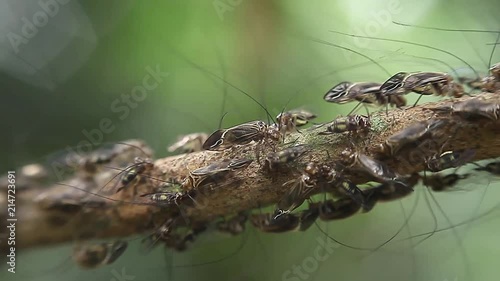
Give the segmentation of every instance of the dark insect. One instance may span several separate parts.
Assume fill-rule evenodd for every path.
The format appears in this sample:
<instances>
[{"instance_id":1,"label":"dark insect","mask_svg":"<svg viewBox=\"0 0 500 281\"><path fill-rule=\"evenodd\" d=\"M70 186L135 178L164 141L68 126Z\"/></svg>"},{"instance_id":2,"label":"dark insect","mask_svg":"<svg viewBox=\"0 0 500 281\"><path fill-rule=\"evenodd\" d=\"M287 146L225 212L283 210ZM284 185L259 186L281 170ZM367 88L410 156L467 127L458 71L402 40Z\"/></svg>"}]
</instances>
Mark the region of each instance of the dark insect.
<instances>
[{"instance_id":1,"label":"dark insect","mask_svg":"<svg viewBox=\"0 0 500 281\"><path fill-rule=\"evenodd\" d=\"M287 133L296 132L297 128L305 125L311 120L317 117L316 115L310 112L303 109L296 109L281 113L276 117L277 125L280 131L284 136L286 132Z\"/></svg>"},{"instance_id":2,"label":"dark insect","mask_svg":"<svg viewBox=\"0 0 500 281\"><path fill-rule=\"evenodd\" d=\"M475 170L480 171L486 171L494 175L500 175L500 162L491 162L487 164L485 165L487 166L480 166L477 168L475 168Z\"/></svg>"},{"instance_id":3,"label":"dark insect","mask_svg":"<svg viewBox=\"0 0 500 281\"><path fill-rule=\"evenodd\" d=\"M307 163L307 165L302 174L299 178L284 183L283 186L292 185L278 203L275 213L275 219L284 214L288 214L302 204L320 184L327 184L331 183L336 179L337 175L336 171L328 165L318 165L313 162Z\"/></svg>"},{"instance_id":4,"label":"dark insect","mask_svg":"<svg viewBox=\"0 0 500 281\"><path fill-rule=\"evenodd\" d=\"M447 151L439 155L435 155L431 157L431 158L427 160L427 166L430 172L438 172L446 169L459 167L469 162L474 158L475 154L475 150L469 149L464 151Z\"/></svg>"},{"instance_id":5,"label":"dark insect","mask_svg":"<svg viewBox=\"0 0 500 281\"><path fill-rule=\"evenodd\" d=\"M246 145L253 141L256 142L261 142L270 139L276 141L280 140L280 133L276 127L267 125L264 121L252 121L229 128L215 131L212 135L210 135L203 145L203 149L217 151L228 149L236 145Z\"/></svg>"},{"instance_id":6,"label":"dark insect","mask_svg":"<svg viewBox=\"0 0 500 281\"><path fill-rule=\"evenodd\" d=\"M462 86L454 82L452 76L446 73L434 72L414 72L416 73L399 72L388 79L380 88L383 94L388 96L395 95L404 95L410 92L414 92L423 95L428 95L449 96L457 98L463 96L464 91Z\"/></svg>"},{"instance_id":7,"label":"dark insect","mask_svg":"<svg viewBox=\"0 0 500 281\"><path fill-rule=\"evenodd\" d=\"M116 241L111 243L102 243L87 245L78 245L74 248L72 257L76 264L83 268L88 269L92 269L104 265L108 265L112 263L123 254L127 247L127 242L121 241Z\"/></svg>"},{"instance_id":8,"label":"dark insect","mask_svg":"<svg viewBox=\"0 0 500 281\"><path fill-rule=\"evenodd\" d=\"M404 178L400 175L399 175L391 169L384 163L379 161L360 153L355 153L350 156L354 159L354 164L355 164L376 179L383 182L403 182Z\"/></svg>"},{"instance_id":9,"label":"dark insect","mask_svg":"<svg viewBox=\"0 0 500 281\"><path fill-rule=\"evenodd\" d=\"M359 115L348 115L350 116L340 117L335 119L327 126L327 130L318 134L323 135L338 133L351 132L367 131L370 129L371 125L369 118L365 116Z\"/></svg>"},{"instance_id":10,"label":"dark insect","mask_svg":"<svg viewBox=\"0 0 500 281\"><path fill-rule=\"evenodd\" d=\"M191 171L182 184L182 188L186 191L189 191L196 188L209 187L217 184L221 181L224 180L229 173L232 172L243 169L249 166L253 161L252 159L232 159L232 160L217 162L201 168Z\"/></svg>"},{"instance_id":11,"label":"dark insect","mask_svg":"<svg viewBox=\"0 0 500 281\"><path fill-rule=\"evenodd\" d=\"M362 206L351 198L347 197L346 198L342 198L335 201L331 200L327 200L323 202L318 203L314 203L319 209L319 218L324 221L337 220L343 219L351 216L359 212Z\"/></svg>"},{"instance_id":12,"label":"dark insect","mask_svg":"<svg viewBox=\"0 0 500 281\"><path fill-rule=\"evenodd\" d=\"M269 213L265 214L260 214L256 215L256 214L250 216L250 220L253 226L260 230L264 232L277 233L290 231L295 230L300 226L300 220L298 216L293 214L284 214L280 216L276 217L272 214Z\"/></svg>"},{"instance_id":13,"label":"dark insect","mask_svg":"<svg viewBox=\"0 0 500 281\"><path fill-rule=\"evenodd\" d=\"M358 186L351 182L347 180L342 180L338 185L338 186L343 192L345 194L350 197L353 201L362 206L365 211L370 211L374 204L367 204L367 202L365 194L358 187Z\"/></svg>"},{"instance_id":14,"label":"dark insect","mask_svg":"<svg viewBox=\"0 0 500 281\"><path fill-rule=\"evenodd\" d=\"M413 188L419 181L421 177L417 174L413 174L402 182L389 181L364 191L371 200L375 200L379 202L384 202L397 200L403 198L407 196L413 192Z\"/></svg>"},{"instance_id":15,"label":"dark insect","mask_svg":"<svg viewBox=\"0 0 500 281\"><path fill-rule=\"evenodd\" d=\"M385 141L386 148L381 148L384 150L389 150L390 155L393 155L403 147L421 140L432 137L434 132L439 128L447 124L447 120L443 119L432 119L418 122L413 124L391 136Z\"/></svg>"},{"instance_id":16,"label":"dark insect","mask_svg":"<svg viewBox=\"0 0 500 281\"><path fill-rule=\"evenodd\" d=\"M430 175L427 175L423 177L423 184L426 186L430 187L433 191L437 192L444 191L448 190L454 186L461 180L465 179L470 175L468 174L455 174L457 173L449 174L444 176L438 173Z\"/></svg>"},{"instance_id":17,"label":"dark insect","mask_svg":"<svg viewBox=\"0 0 500 281\"><path fill-rule=\"evenodd\" d=\"M219 232L228 233L232 235L237 235L241 233L245 230L245 224L248 219L248 215L246 212L242 212L227 220L219 221L216 225L216 227Z\"/></svg>"},{"instance_id":18,"label":"dark insect","mask_svg":"<svg viewBox=\"0 0 500 281\"><path fill-rule=\"evenodd\" d=\"M273 170L275 166L279 166L290 162L300 157L309 150L308 146L301 144L303 145L298 145L292 146L277 152L270 153L266 158L266 164L269 170Z\"/></svg>"},{"instance_id":19,"label":"dark insect","mask_svg":"<svg viewBox=\"0 0 500 281\"><path fill-rule=\"evenodd\" d=\"M194 133L186 135L185 135L178 138L177 142L168 147L168 151L171 152L175 152L173 151L179 150L183 153L190 153L200 151L203 149L203 143L207 140L208 136L206 133Z\"/></svg>"},{"instance_id":20,"label":"dark insect","mask_svg":"<svg viewBox=\"0 0 500 281\"><path fill-rule=\"evenodd\" d=\"M121 174L120 181L121 185L117 190L116 192L119 192L128 186L133 182L137 180L139 180L138 176L153 168L155 166L154 165L151 159L142 159L138 157L136 157L134 161L135 163L129 166L124 170L122 176Z\"/></svg>"},{"instance_id":21,"label":"dark insect","mask_svg":"<svg viewBox=\"0 0 500 281\"><path fill-rule=\"evenodd\" d=\"M277 217L276 218L276 214L266 214L252 215L250 218L251 222L255 227L264 232L277 233L292 231L304 231L308 229L315 221L319 215L319 209L317 205L311 204L308 209L306 209L297 214L283 214Z\"/></svg>"},{"instance_id":22,"label":"dark insect","mask_svg":"<svg viewBox=\"0 0 500 281\"><path fill-rule=\"evenodd\" d=\"M324 97L324 101L341 104L353 101L359 101L360 103L371 104L382 106L388 104L392 106L401 107L406 105L406 100L404 97L396 96L387 96L383 95L380 89L381 84L373 82L357 82L353 83L349 82L341 82L327 92Z\"/></svg>"},{"instance_id":23,"label":"dark insect","mask_svg":"<svg viewBox=\"0 0 500 281\"><path fill-rule=\"evenodd\" d=\"M478 98L475 98L453 104L449 106L433 108L430 108L431 110L439 112L450 113L458 115L466 119L472 119L480 117L487 118L493 120L498 120L500 112L500 104L486 102Z\"/></svg>"}]
</instances>

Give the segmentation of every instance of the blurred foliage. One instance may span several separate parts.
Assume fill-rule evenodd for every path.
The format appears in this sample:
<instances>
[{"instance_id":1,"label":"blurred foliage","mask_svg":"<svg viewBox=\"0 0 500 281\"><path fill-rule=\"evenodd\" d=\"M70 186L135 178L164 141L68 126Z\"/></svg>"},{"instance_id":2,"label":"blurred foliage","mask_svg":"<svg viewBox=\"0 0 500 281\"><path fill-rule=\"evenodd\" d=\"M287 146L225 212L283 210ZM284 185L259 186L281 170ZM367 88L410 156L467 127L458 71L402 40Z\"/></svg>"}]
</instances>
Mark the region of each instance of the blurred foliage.
<instances>
[{"instance_id":1,"label":"blurred foliage","mask_svg":"<svg viewBox=\"0 0 500 281\"><path fill-rule=\"evenodd\" d=\"M354 34L418 42L451 52L471 65L480 73L486 72L496 33L442 32L394 25L391 20L417 25L463 29L500 30L498 12L500 5L497 0L475 2L434 0L348 1L188 0L156 1L74 1L65 5L27 44L20 45L18 54L12 51L8 40L4 40L5 55L26 64L35 64L35 59L55 49L61 49L60 53L31 74L21 75L6 68L0 73L2 128L3 136L0 141L5 161L0 162L0 171L8 170L68 146L73 146L86 139L82 131L96 129L103 118L111 119L115 128L111 133L102 135L104 143L134 138L144 139L155 149L157 158L167 155L166 148L178 135L198 131L211 132L218 128L220 121L225 127L255 119L267 119L263 106L274 116L284 108L305 107L319 114L319 121L327 121L350 110L350 106L337 106L323 102L322 97L326 90L341 81L384 81L391 74L400 71L454 71L466 75L472 74L463 62L442 52L405 44L372 40L359 40L329 32L333 30ZM282 274L309 257L324 235L315 227L306 233L266 235L251 229L242 237L195 242L195 250L184 253L167 253L167 260L160 249L147 256L138 256L136 247L131 247L125 256L112 266L89 272L74 270L59 275L54 267L70 252L68 248L52 248L25 254L18 261L18 272L25 273L25 279L40 280L113 280L112 269L119 271L123 267L138 280L284 280ZM308 276L307 280L467 280L466 269L473 271L476 280L496 280L497 266L493 263L498 257L494 232L499 230L490 220L486 226L472 228L460 237L467 250L466 261L451 231L433 237L414 249L407 243L394 243L372 254L341 247ZM378 205L372 213L341 222L320 225L344 243L374 247L395 233L404 220L400 203ZM491 190L483 201L482 190L465 194L446 194L437 198L451 220L462 221L496 202ZM113 102L142 84L148 67L170 73L122 121L112 107ZM434 229L432 217L421 192L418 196L402 201L408 214L416 197L421 199L412 221L398 238ZM19 32L23 24L17 18L34 14L10 7L18 13L10 14L14 21L7 30ZM309 38L320 39L352 49L378 62L385 71L364 56L315 42ZM65 42L47 39L49 32L59 32L65 24L75 27L74 32L62 33ZM222 77L258 100L261 106L215 76ZM60 18L68 11L83 17L67 23ZM205 266L169 268L172 264L194 264L210 261ZM442 217L437 222L441 228L449 223ZM500 61L500 52L496 52L492 62Z\"/></svg>"}]
</instances>

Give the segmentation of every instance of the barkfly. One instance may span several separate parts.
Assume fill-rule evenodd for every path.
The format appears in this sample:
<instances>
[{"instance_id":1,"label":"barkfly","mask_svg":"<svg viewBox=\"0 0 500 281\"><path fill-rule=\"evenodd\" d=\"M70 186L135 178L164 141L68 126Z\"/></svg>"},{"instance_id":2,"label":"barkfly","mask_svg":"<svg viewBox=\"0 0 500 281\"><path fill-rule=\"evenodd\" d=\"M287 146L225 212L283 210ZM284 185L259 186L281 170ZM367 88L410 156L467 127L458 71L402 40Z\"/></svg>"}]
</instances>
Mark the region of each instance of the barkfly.
<instances>
[{"instance_id":1,"label":"barkfly","mask_svg":"<svg viewBox=\"0 0 500 281\"><path fill-rule=\"evenodd\" d=\"M269 153L265 160L266 166L270 171L274 169L277 165L278 167L295 160L303 155L310 150L307 145L301 144L302 145L297 145L286 148L280 151L276 152Z\"/></svg>"},{"instance_id":2,"label":"barkfly","mask_svg":"<svg viewBox=\"0 0 500 281\"><path fill-rule=\"evenodd\" d=\"M426 175L423 178L423 183L425 186L430 187L433 191L437 192L444 191L448 190L457 184L458 182L467 178L471 175L469 174L458 174L454 173L445 175L444 176L438 173L430 175Z\"/></svg>"},{"instance_id":3,"label":"barkfly","mask_svg":"<svg viewBox=\"0 0 500 281\"><path fill-rule=\"evenodd\" d=\"M356 101L367 104L374 104L379 106L383 106L388 104L392 106L401 107L406 105L406 98L399 96L387 96L383 95L380 89L381 84L374 82L356 82L354 83L345 81L338 84L331 89L325 94L324 99L325 101L334 103L343 104L352 101Z\"/></svg>"},{"instance_id":4,"label":"barkfly","mask_svg":"<svg viewBox=\"0 0 500 281\"><path fill-rule=\"evenodd\" d=\"M171 152L175 152L173 151L179 150L183 153L188 153L197 152L203 150L203 145L206 140L207 140L208 136L206 133L193 133L188 135L180 136L178 139L175 143L168 147L168 151Z\"/></svg>"},{"instance_id":5,"label":"barkfly","mask_svg":"<svg viewBox=\"0 0 500 281\"><path fill-rule=\"evenodd\" d=\"M124 169L123 173L120 177L119 182L121 186L118 188L116 192L119 192L125 188L130 185L135 181L136 182L140 181L140 175L150 170L155 166L150 158L144 159L137 157L134 160L134 164L130 165Z\"/></svg>"},{"instance_id":6,"label":"barkfly","mask_svg":"<svg viewBox=\"0 0 500 281\"><path fill-rule=\"evenodd\" d=\"M349 156L353 164L352 163L351 167L355 165L357 166L377 180L384 182L402 182L405 178L399 175L391 169L384 163L363 154L359 153L354 153ZM344 152L345 155L349 152Z\"/></svg>"},{"instance_id":7,"label":"barkfly","mask_svg":"<svg viewBox=\"0 0 500 281\"><path fill-rule=\"evenodd\" d=\"M410 144L415 143L424 139L429 138L433 136L435 130L447 124L447 120L443 119L432 119L414 123L406 128L392 135L387 139L382 147L382 151L388 151L392 155L393 155L402 148Z\"/></svg>"},{"instance_id":8,"label":"barkfly","mask_svg":"<svg viewBox=\"0 0 500 281\"><path fill-rule=\"evenodd\" d=\"M258 143L265 142L269 139L273 141L279 141L281 138L279 131L275 126L270 126L262 121L252 121L238 125L237 125L227 129L217 130L208 137L202 147L206 150L219 151L231 148L237 145L245 145L250 143L253 141Z\"/></svg>"},{"instance_id":9,"label":"barkfly","mask_svg":"<svg viewBox=\"0 0 500 281\"><path fill-rule=\"evenodd\" d=\"M225 161L216 162L204 167L191 171L182 184L183 191L190 191L197 188L206 187L211 187L218 184L221 181L225 179L230 172L234 172L238 170L244 169L250 165L254 161L251 159L234 159Z\"/></svg>"},{"instance_id":10,"label":"barkfly","mask_svg":"<svg viewBox=\"0 0 500 281\"><path fill-rule=\"evenodd\" d=\"M463 151L447 151L442 153L438 155L435 155L431 157L426 161L428 170L432 172L438 172L447 169L452 168L456 168L464 165L469 162L474 158L475 154L475 150L471 149L468 149Z\"/></svg>"},{"instance_id":11,"label":"barkfly","mask_svg":"<svg viewBox=\"0 0 500 281\"><path fill-rule=\"evenodd\" d=\"M316 205L312 204L306 209L297 214L284 214L277 217L273 214L268 213L266 214L251 215L250 220L253 226L263 232L276 233L286 232L291 231L304 231L308 229L315 221L319 215L319 209Z\"/></svg>"},{"instance_id":12,"label":"barkfly","mask_svg":"<svg viewBox=\"0 0 500 281\"><path fill-rule=\"evenodd\" d=\"M328 184L334 182L337 177L336 171L328 165L319 165L313 162L309 162L299 178L286 182L282 185L285 186L292 185L278 203L274 218L277 218L292 211L301 205L320 184Z\"/></svg>"},{"instance_id":13,"label":"barkfly","mask_svg":"<svg viewBox=\"0 0 500 281\"><path fill-rule=\"evenodd\" d=\"M330 199L320 203L314 203L319 210L319 218L324 221L337 220L346 218L351 216L359 212L361 208L360 204L349 197L346 197L335 200Z\"/></svg>"},{"instance_id":14,"label":"barkfly","mask_svg":"<svg viewBox=\"0 0 500 281\"><path fill-rule=\"evenodd\" d=\"M223 220L216 223L216 227L217 231L224 233L227 233L233 235L237 235L241 233L245 230L245 225L248 219L248 213L246 212L242 212L227 220Z\"/></svg>"},{"instance_id":15,"label":"barkfly","mask_svg":"<svg viewBox=\"0 0 500 281\"><path fill-rule=\"evenodd\" d=\"M286 133L296 132L297 128L306 125L311 120L317 117L315 114L303 109L296 109L280 113L276 118L277 125L282 135L283 139Z\"/></svg>"},{"instance_id":16,"label":"barkfly","mask_svg":"<svg viewBox=\"0 0 500 281\"><path fill-rule=\"evenodd\" d=\"M325 135L337 133L352 132L358 132L362 131L365 132L369 131L371 127L371 123L368 117L360 115L349 115L344 117L338 117L328 124L326 131L320 132L319 135Z\"/></svg>"},{"instance_id":17,"label":"barkfly","mask_svg":"<svg viewBox=\"0 0 500 281\"><path fill-rule=\"evenodd\" d=\"M500 104L494 103L486 102L478 98L473 98L475 99L471 99L453 104L449 106L438 107L429 109L434 111L455 114L460 116L465 119L472 119L480 117L487 118L495 121L499 119L500 111Z\"/></svg>"},{"instance_id":18,"label":"barkfly","mask_svg":"<svg viewBox=\"0 0 500 281\"><path fill-rule=\"evenodd\" d=\"M125 251L127 247L127 242L123 241L113 241L115 242L107 243L90 244L80 245L76 245L73 250L72 258L76 264L85 269L93 269L104 265L108 265L112 263L122 255Z\"/></svg>"},{"instance_id":19,"label":"barkfly","mask_svg":"<svg viewBox=\"0 0 500 281\"><path fill-rule=\"evenodd\" d=\"M385 202L397 200L403 198L407 196L413 192L413 188L417 185L420 179L420 175L416 173L408 177L403 182L399 182L391 181L385 182L378 185L365 191L365 193L369 194L369 198L375 200L379 202Z\"/></svg>"},{"instance_id":20,"label":"barkfly","mask_svg":"<svg viewBox=\"0 0 500 281\"><path fill-rule=\"evenodd\" d=\"M483 166L479 166L481 165L476 164L478 167L474 169L476 170L479 171L484 171L488 172L493 175L500 175L500 162L491 162Z\"/></svg>"},{"instance_id":21,"label":"barkfly","mask_svg":"<svg viewBox=\"0 0 500 281\"><path fill-rule=\"evenodd\" d=\"M384 82L380 88L383 95L387 96L400 95L404 95L408 93L413 92L423 95L427 95L448 96L458 98L464 96L464 90L462 86L454 81L452 76L446 73L436 72L415 72L411 73L403 72L399 72L394 75Z\"/></svg>"}]
</instances>

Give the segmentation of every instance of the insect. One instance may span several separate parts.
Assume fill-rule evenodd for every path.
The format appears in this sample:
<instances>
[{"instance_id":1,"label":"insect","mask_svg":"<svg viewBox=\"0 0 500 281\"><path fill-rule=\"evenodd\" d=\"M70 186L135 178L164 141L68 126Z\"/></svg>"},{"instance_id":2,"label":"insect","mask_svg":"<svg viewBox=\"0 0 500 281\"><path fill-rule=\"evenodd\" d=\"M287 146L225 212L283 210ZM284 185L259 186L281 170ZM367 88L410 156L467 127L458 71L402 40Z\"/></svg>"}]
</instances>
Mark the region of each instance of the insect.
<instances>
[{"instance_id":1,"label":"insect","mask_svg":"<svg viewBox=\"0 0 500 281\"><path fill-rule=\"evenodd\" d=\"M475 154L475 150L469 149L464 151L448 151L444 152L439 155L435 155L431 157L427 160L427 165L428 169L432 172L436 172L444 170L450 168L455 168L463 165L470 161L474 158Z\"/></svg>"},{"instance_id":2,"label":"insect","mask_svg":"<svg viewBox=\"0 0 500 281\"><path fill-rule=\"evenodd\" d=\"M324 221L337 220L346 218L351 216L359 212L362 206L359 203L348 197L335 200L330 199L320 203L316 203L319 209L319 218Z\"/></svg>"},{"instance_id":3,"label":"insect","mask_svg":"<svg viewBox=\"0 0 500 281\"><path fill-rule=\"evenodd\" d=\"M434 131L449 123L444 119L432 119L414 123L404 129L389 137L382 146L382 149L386 151L388 150L391 155L393 155L402 148L408 145L427 138L433 137Z\"/></svg>"},{"instance_id":4,"label":"insect","mask_svg":"<svg viewBox=\"0 0 500 281\"><path fill-rule=\"evenodd\" d=\"M86 245L78 245L74 248L72 257L75 263L81 267L87 269L92 269L104 265L108 265L112 263L122 255L125 251L127 247L127 242L118 240L110 243L102 243Z\"/></svg>"},{"instance_id":5,"label":"insect","mask_svg":"<svg viewBox=\"0 0 500 281\"><path fill-rule=\"evenodd\" d=\"M383 95L380 89L381 84L374 82L357 82L353 83L344 81L336 85L325 94L324 99L326 101L341 104L353 101L359 101L360 103L371 104L382 106L388 104L392 106L401 107L406 105L406 98L399 96L387 96Z\"/></svg>"},{"instance_id":6,"label":"insect","mask_svg":"<svg viewBox=\"0 0 500 281\"><path fill-rule=\"evenodd\" d=\"M330 123L327 127L326 131L320 132L319 135L324 135L337 133L352 132L367 131L370 129L371 125L369 118L365 116L359 115L348 115L350 116L341 117L337 118Z\"/></svg>"},{"instance_id":7,"label":"insect","mask_svg":"<svg viewBox=\"0 0 500 281\"><path fill-rule=\"evenodd\" d=\"M221 151L232 147L236 145L246 145L253 141L260 142L270 139L273 141L278 141L280 137L279 131L274 126L270 126L262 121L253 121L245 123L226 129L218 130L211 134L204 143L202 147L206 150Z\"/></svg>"},{"instance_id":8,"label":"insect","mask_svg":"<svg viewBox=\"0 0 500 281\"><path fill-rule=\"evenodd\" d=\"M494 92L500 89L500 63L497 63L493 65L489 68L490 75L482 78L470 79L469 80L463 79L463 82L467 84L471 88L489 92Z\"/></svg>"},{"instance_id":9,"label":"insect","mask_svg":"<svg viewBox=\"0 0 500 281\"><path fill-rule=\"evenodd\" d=\"M292 185L278 203L275 212L275 218L277 218L292 211L301 205L310 195L312 191L317 188L318 185L332 183L336 178L337 174L334 169L327 165L319 165L313 162L309 162L306 166L299 178L286 182L282 185L285 186Z\"/></svg>"},{"instance_id":10,"label":"insect","mask_svg":"<svg viewBox=\"0 0 500 281\"><path fill-rule=\"evenodd\" d=\"M253 161L252 159L235 159L231 160L223 161L213 163L207 166L191 171L182 184L182 188L186 191L189 191L193 189L204 187L210 187L217 184L217 183L225 178L228 173L243 169L249 166Z\"/></svg>"},{"instance_id":11,"label":"insect","mask_svg":"<svg viewBox=\"0 0 500 281\"><path fill-rule=\"evenodd\" d=\"M349 150L346 150L342 153L347 156L352 164L350 166L356 165L376 179L383 182L402 182L403 178L401 175L399 175L387 166L386 164L361 153L350 153Z\"/></svg>"},{"instance_id":12,"label":"insect","mask_svg":"<svg viewBox=\"0 0 500 281\"><path fill-rule=\"evenodd\" d=\"M429 95L448 96L458 98L463 96L464 90L460 84L454 82L452 76L446 73L434 72L417 72L411 73L403 72L399 72L388 79L380 88L382 94L387 96L396 95L404 95L410 92L414 92L423 95Z\"/></svg>"},{"instance_id":13,"label":"insect","mask_svg":"<svg viewBox=\"0 0 500 281\"><path fill-rule=\"evenodd\" d=\"M438 173L430 175L425 175L423 178L423 183L424 185L429 187L434 191L436 192L445 191L454 186L461 180L468 178L470 174L458 174L454 173L446 175L442 175Z\"/></svg>"},{"instance_id":14,"label":"insect","mask_svg":"<svg viewBox=\"0 0 500 281\"><path fill-rule=\"evenodd\" d=\"M341 192L345 194L349 197L366 211L372 210L370 209L373 208L375 202L369 202L374 204L368 204L367 199L364 193L358 187L358 186L353 183L349 181L344 179L338 185L338 187L343 191Z\"/></svg>"},{"instance_id":15,"label":"insect","mask_svg":"<svg viewBox=\"0 0 500 281\"><path fill-rule=\"evenodd\" d=\"M297 127L305 126L311 120L317 117L315 114L303 109L296 109L280 113L276 118L277 124L279 131L283 134L292 132L296 131Z\"/></svg>"},{"instance_id":16,"label":"insect","mask_svg":"<svg viewBox=\"0 0 500 281\"><path fill-rule=\"evenodd\" d=\"M203 149L203 143L207 140L208 136L206 133L193 133L188 135L180 136L178 139L175 143L168 147L168 151L171 152L175 152L173 151L179 150L183 153L190 153L200 151Z\"/></svg>"},{"instance_id":17,"label":"insect","mask_svg":"<svg viewBox=\"0 0 500 281\"><path fill-rule=\"evenodd\" d=\"M219 232L227 233L233 235L237 235L241 233L245 230L245 224L248 219L248 213L245 212L241 212L228 220L225 220L217 222L216 227Z\"/></svg>"},{"instance_id":18,"label":"insect","mask_svg":"<svg viewBox=\"0 0 500 281\"><path fill-rule=\"evenodd\" d=\"M498 120L500 112L500 104L486 102L478 98L475 98L453 104L449 106L439 107L430 109L439 112L449 113L456 114L460 116L465 119L472 119L480 117L489 119L494 120Z\"/></svg>"},{"instance_id":19,"label":"insect","mask_svg":"<svg viewBox=\"0 0 500 281\"><path fill-rule=\"evenodd\" d=\"M500 175L500 162L491 162L487 164L485 165L487 166L481 166L477 165L480 167L475 168L475 170L480 171L486 171L494 175Z\"/></svg>"},{"instance_id":20,"label":"insect","mask_svg":"<svg viewBox=\"0 0 500 281\"><path fill-rule=\"evenodd\" d=\"M284 214L278 217L274 215L269 213L265 214L251 215L250 220L253 226L264 232L276 233L292 231L304 231L308 229L314 222L318 218L319 214L319 210L316 205L310 205L309 208L304 210L297 214Z\"/></svg>"},{"instance_id":21,"label":"insect","mask_svg":"<svg viewBox=\"0 0 500 281\"><path fill-rule=\"evenodd\" d=\"M288 163L300 157L310 150L307 145L300 144L302 145L297 145L286 148L280 151L271 153L267 156L265 161L268 169L271 170L275 169L276 166L280 166L286 163Z\"/></svg>"},{"instance_id":22,"label":"insect","mask_svg":"<svg viewBox=\"0 0 500 281\"><path fill-rule=\"evenodd\" d=\"M134 160L134 164L131 165L125 168L120 178L120 182L121 186L118 188L116 192L119 192L131 184L132 182L140 180L138 177L141 174L146 172L154 167L154 165L151 159L147 158L148 159L144 159L137 157Z\"/></svg>"},{"instance_id":23,"label":"insect","mask_svg":"<svg viewBox=\"0 0 500 281\"><path fill-rule=\"evenodd\" d=\"M402 182L390 181L382 183L379 185L365 191L365 193L369 194L368 197L379 202L384 202L397 200L403 198L407 196L413 192L413 187L418 183L420 179L420 175L416 174L413 174Z\"/></svg>"}]
</instances>

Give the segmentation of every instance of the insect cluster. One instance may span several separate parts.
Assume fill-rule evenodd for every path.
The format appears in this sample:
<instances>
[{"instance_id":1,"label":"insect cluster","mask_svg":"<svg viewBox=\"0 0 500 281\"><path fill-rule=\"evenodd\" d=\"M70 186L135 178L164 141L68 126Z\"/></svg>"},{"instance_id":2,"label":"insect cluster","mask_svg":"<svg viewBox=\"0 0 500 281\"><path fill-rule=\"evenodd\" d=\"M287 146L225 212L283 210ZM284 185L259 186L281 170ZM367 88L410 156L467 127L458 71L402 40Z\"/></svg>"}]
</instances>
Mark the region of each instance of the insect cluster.
<instances>
[{"instance_id":1,"label":"insect cluster","mask_svg":"<svg viewBox=\"0 0 500 281\"><path fill-rule=\"evenodd\" d=\"M213 151L217 157L206 166L190 169L186 175L165 180L154 177L155 165L147 148L142 144L119 145L104 152L94 152L78 158L77 170L82 172L65 186L77 186L82 192L75 197L75 192L60 190L57 196L43 192L34 200L45 210L60 209L69 214L79 213L87 207L100 206L114 194L131 193L129 203L140 204L168 209L168 219L154 217L146 226L156 230L143 239L144 248L149 249L161 242L168 248L182 250L208 227L209 222L190 221L185 214L186 208L200 208L210 203L203 200L203 195L212 193L224 186L238 187L245 180L244 171L251 166L261 176L275 182L286 177L285 181L278 183L282 188L274 211L269 213L252 213L248 210L241 210L232 217L219 220L215 226L219 231L235 235L244 231L248 219L254 227L266 232L304 231L313 225L318 218L324 221L344 219L358 213L368 213L377 203L400 199L412 193L416 185L421 182L434 191L446 191L471 175L454 172L446 174L438 173L447 169L460 167L474 160L476 150L446 150L457 131L479 119L489 124L499 124L500 103L485 102L480 96L457 102L450 101L449 105L427 108L432 114L430 119L418 121L385 138L377 153L361 151L358 144L369 141L377 132L373 124L373 116L353 114L338 117L327 123L315 125L303 130L323 142L316 147L301 138L301 129L318 116L300 108L280 113L272 124L257 120L217 130L211 134L197 133L184 136L167 149L172 152L197 153L202 150ZM412 92L422 95L446 96L455 99L466 94L463 85L455 81L449 74L432 72L399 72L383 83L367 82L341 82L324 94L324 101L336 103L358 102L363 105L406 108L405 94ZM76 247L74 258L81 266L88 268L111 263L125 251L126 242L119 242ZM490 68L490 75L466 84L470 88L493 92L500 89L500 63ZM325 147L325 156L318 156L318 147L332 145L332 140L344 142L342 147L349 147L332 156ZM43 170L31 165L25 180L32 185L44 176ZM500 175L500 164L492 162L484 166L478 165L477 170ZM423 167L425 174L396 172L403 170L398 163ZM150 184L149 192L141 192L140 183ZM119 167L110 176L105 166ZM324 194L323 199L315 201L315 194ZM296 211L305 201L309 202L307 207ZM362 185L358 181L371 183ZM261 203L257 199L255 208Z\"/></svg>"}]
</instances>

